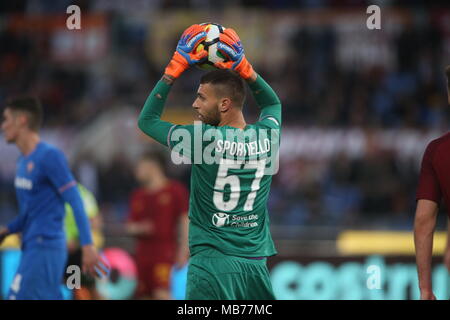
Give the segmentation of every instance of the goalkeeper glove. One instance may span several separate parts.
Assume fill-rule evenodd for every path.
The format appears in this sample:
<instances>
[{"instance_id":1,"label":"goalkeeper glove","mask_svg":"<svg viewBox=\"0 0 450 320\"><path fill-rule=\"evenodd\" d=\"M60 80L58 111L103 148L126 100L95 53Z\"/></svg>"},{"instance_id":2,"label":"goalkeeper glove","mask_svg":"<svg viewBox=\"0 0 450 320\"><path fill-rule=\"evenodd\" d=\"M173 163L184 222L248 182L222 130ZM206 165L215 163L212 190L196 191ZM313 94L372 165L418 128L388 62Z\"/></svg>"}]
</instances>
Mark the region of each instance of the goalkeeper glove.
<instances>
[{"instance_id":1,"label":"goalkeeper glove","mask_svg":"<svg viewBox=\"0 0 450 320\"><path fill-rule=\"evenodd\" d=\"M250 63L246 58L244 53L244 49L242 45L239 37L235 31L231 28L227 28L220 36L219 42L217 46L218 51L228 58L231 61L223 62L219 62L215 63L215 66L222 69L231 69L237 72L242 78L247 80L253 75L254 71Z\"/></svg>"},{"instance_id":2,"label":"goalkeeper glove","mask_svg":"<svg viewBox=\"0 0 450 320\"><path fill-rule=\"evenodd\" d=\"M206 34L205 27L197 24L194 24L185 30L182 35L179 41L175 51L170 62L165 70L165 74L170 76L176 79L187 69L192 65L202 61L206 59L209 54L204 50L198 51L200 52L195 52L198 45L200 43L206 39Z\"/></svg>"}]
</instances>

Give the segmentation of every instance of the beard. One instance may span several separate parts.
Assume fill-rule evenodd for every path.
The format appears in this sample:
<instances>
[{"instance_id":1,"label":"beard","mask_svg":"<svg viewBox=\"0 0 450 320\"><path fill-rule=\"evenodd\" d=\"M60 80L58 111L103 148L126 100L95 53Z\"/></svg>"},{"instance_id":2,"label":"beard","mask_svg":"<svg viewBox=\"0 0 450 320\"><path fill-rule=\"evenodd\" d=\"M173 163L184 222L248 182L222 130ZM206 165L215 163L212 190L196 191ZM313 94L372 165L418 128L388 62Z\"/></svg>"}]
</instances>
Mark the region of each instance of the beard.
<instances>
[{"instance_id":1,"label":"beard","mask_svg":"<svg viewBox=\"0 0 450 320\"><path fill-rule=\"evenodd\" d=\"M218 126L221 120L220 113L217 109L214 109L208 113L201 115L202 117L202 121L207 124L213 126Z\"/></svg>"}]
</instances>

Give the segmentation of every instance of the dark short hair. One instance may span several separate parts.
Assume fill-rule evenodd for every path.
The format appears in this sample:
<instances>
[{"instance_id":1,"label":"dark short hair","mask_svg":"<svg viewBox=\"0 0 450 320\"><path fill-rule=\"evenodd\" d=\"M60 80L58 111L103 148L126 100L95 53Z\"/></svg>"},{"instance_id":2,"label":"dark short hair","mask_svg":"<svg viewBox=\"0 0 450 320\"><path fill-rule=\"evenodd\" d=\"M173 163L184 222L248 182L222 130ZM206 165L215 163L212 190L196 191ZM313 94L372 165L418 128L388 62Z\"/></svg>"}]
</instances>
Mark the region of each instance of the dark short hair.
<instances>
[{"instance_id":1,"label":"dark short hair","mask_svg":"<svg viewBox=\"0 0 450 320\"><path fill-rule=\"evenodd\" d=\"M143 152L140 157L140 161L148 161L156 163L161 169L165 174L166 172L166 166L167 160L165 155L162 151L156 150L148 150L144 152Z\"/></svg>"},{"instance_id":2,"label":"dark short hair","mask_svg":"<svg viewBox=\"0 0 450 320\"><path fill-rule=\"evenodd\" d=\"M28 115L28 126L30 130L37 131L40 129L42 123L43 113L40 101L34 97L24 96L26 97L20 97L14 98L7 100L6 104L6 108L14 111L23 112Z\"/></svg>"},{"instance_id":3,"label":"dark short hair","mask_svg":"<svg viewBox=\"0 0 450 320\"><path fill-rule=\"evenodd\" d=\"M244 80L235 72L230 70L218 69L219 70L214 70L207 73L202 76L200 82L202 84L210 83L211 84L220 87L216 92L220 95L224 97L228 97L234 102L236 106L242 108L245 100L246 93Z\"/></svg>"}]
</instances>

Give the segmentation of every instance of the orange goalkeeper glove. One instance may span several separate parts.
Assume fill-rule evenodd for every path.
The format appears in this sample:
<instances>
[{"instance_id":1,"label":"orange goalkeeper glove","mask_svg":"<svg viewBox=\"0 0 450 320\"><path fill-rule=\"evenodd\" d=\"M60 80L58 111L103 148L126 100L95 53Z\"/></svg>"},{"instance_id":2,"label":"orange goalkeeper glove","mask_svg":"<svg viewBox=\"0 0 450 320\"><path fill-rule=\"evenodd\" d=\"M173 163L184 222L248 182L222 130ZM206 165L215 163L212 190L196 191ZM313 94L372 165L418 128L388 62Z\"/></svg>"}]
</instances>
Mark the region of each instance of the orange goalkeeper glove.
<instances>
[{"instance_id":1,"label":"orange goalkeeper glove","mask_svg":"<svg viewBox=\"0 0 450 320\"><path fill-rule=\"evenodd\" d=\"M195 52L198 45L200 43L206 39L206 34L205 27L198 24L194 24L185 30L182 35L178 43L176 50L173 55L171 60L165 70L165 74L170 76L176 79L187 69L192 65L200 62L207 59L208 53L206 50L202 50L196 53Z\"/></svg>"},{"instance_id":2,"label":"orange goalkeeper glove","mask_svg":"<svg viewBox=\"0 0 450 320\"><path fill-rule=\"evenodd\" d=\"M220 36L220 40L217 45L218 51L228 58L231 61L223 62L219 62L215 63L215 66L222 69L230 69L234 70L244 79L249 79L253 75L254 71L252 66L246 58L244 53L244 49L242 45L239 37L235 31L231 28L227 28Z\"/></svg>"}]
</instances>

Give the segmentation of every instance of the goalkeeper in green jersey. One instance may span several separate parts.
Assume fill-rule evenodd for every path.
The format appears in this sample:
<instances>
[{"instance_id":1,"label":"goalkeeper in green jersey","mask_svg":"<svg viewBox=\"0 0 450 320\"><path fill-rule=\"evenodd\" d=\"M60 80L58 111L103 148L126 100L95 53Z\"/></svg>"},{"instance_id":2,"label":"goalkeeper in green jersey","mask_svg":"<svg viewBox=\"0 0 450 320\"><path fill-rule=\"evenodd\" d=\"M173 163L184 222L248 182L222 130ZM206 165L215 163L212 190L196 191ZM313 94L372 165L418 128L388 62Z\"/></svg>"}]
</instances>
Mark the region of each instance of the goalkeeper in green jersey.
<instances>
[{"instance_id":1,"label":"goalkeeper in green jersey","mask_svg":"<svg viewBox=\"0 0 450 320\"><path fill-rule=\"evenodd\" d=\"M246 58L239 38L233 30L228 28L221 34L217 49L228 59L224 62L214 64L218 69L205 74L201 79L193 106L200 120L191 125L178 125L160 120L165 102L174 81L189 67L206 59L207 51L197 51L197 45L205 40L206 34L203 25L193 25L183 33L176 50L162 78L156 85L145 102L138 121L139 128L146 134L172 150L173 161L187 160L192 162L189 219L189 237L190 261L187 280L186 299L275 299L265 258L277 254L270 232L267 203L272 177L276 172L281 123L281 103L274 91L254 70ZM261 110L259 120L253 124L246 123L242 111L245 99L245 81Z\"/></svg>"}]
</instances>

